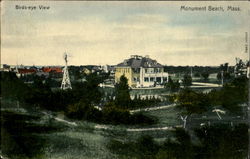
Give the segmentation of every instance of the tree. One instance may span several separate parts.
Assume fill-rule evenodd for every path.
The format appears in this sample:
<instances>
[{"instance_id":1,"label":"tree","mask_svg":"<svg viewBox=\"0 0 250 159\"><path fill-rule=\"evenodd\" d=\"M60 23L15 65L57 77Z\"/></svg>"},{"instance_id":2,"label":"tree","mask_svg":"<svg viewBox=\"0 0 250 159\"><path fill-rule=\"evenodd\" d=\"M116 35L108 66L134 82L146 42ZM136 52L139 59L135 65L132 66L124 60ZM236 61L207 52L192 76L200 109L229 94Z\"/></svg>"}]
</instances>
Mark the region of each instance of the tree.
<instances>
[{"instance_id":1,"label":"tree","mask_svg":"<svg viewBox=\"0 0 250 159\"><path fill-rule=\"evenodd\" d=\"M199 114L206 111L207 109L211 104L209 99L207 95L203 93L199 93L187 88L185 88L177 95L177 99L176 99L178 104L177 107L178 108L182 110L181 117L181 118L183 121L183 127L185 128L186 126L187 118L193 114Z\"/></svg>"},{"instance_id":2,"label":"tree","mask_svg":"<svg viewBox=\"0 0 250 159\"><path fill-rule=\"evenodd\" d=\"M168 81L169 82L165 84L165 88L166 88L172 92L178 91L180 87L180 83L178 81L174 82L171 78L170 76Z\"/></svg>"},{"instance_id":3,"label":"tree","mask_svg":"<svg viewBox=\"0 0 250 159\"><path fill-rule=\"evenodd\" d=\"M194 72L194 77L200 77L200 73L196 72L195 74Z\"/></svg>"},{"instance_id":4,"label":"tree","mask_svg":"<svg viewBox=\"0 0 250 159\"><path fill-rule=\"evenodd\" d=\"M75 80L81 79L83 76L80 71L80 67L74 66L69 66L69 72L72 77L74 77Z\"/></svg>"},{"instance_id":5,"label":"tree","mask_svg":"<svg viewBox=\"0 0 250 159\"><path fill-rule=\"evenodd\" d=\"M224 63L226 64L221 64L220 66L220 70L224 72L228 72L228 67L229 69L228 64L229 63Z\"/></svg>"},{"instance_id":6,"label":"tree","mask_svg":"<svg viewBox=\"0 0 250 159\"><path fill-rule=\"evenodd\" d=\"M183 86L185 87L193 85L192 84L192 77L190 75L186 74L183 76Z\"/></svg>"},{"instance_id":7,"label":"tree","mask_svg":"<svg viewBox=\"0 0 250 159\"><path fill-rule=\"evenodd\" d=\"M206 70L205 72L202 72L201 75L205 81L207 81L209 76L209 74Z\"/></svg>"},{"instance_id":8,"label":"tree","mask_svg":"<svg viewBox=\"0 0 250 159\"><path fill-rule=\"evenodd\" d=\"M226 64L221 64L219 70L221 71L217 73L217 79L220 80L222 79L224 81L225 79L226 83L230 78L231 80L231 76L229 70L228 63L224 63Z\"/></svg>"},{"instance_id":9,"label":"tree","mask_svg":"<svg viewBox=\"0 0 250 159\"><path fill-rule=\"evenodd\" d=\"M86 83L85 82L87 91L86 95L86 99L87 97L92 103L97 104L100 102L102 94L99 89L99 86L98 85L103 82L103 81L102 77L96 74L96 73L93 73L89 74L86 78L87 82Z\"/></svg>"},{"instance_id":10,"label":"tree","mask_svg":"<svg viewBox=\"0 0 250 159\"><path fill-rule=\"evenodd\" d=\"M248 87L249 89L248 83L248 79L245 77L238 77L240 78L236 78L230 83L225 84L221 90L214 90L212 91L208 94L211 101L213 105L220 105L225 108L231 112L236 113L240 112L242 108L239 104L246 103L248 100L248 92L249 94Z\"/></svg>"},{"instance_id":11,"label":"tree","mask_svg":"<svg viewBox=\"0 0 250 159\"><path fill-rule=\"evenodd\" d=\"M123 75L120 77L120 81L117 85L116 83L115 90L116 93L115 98L115 103L116 105L121 107L124 108L128 108L131 102L131 100L129 92L130 91L129 89L128 82L127 78Z\"/></svg>"},{"instance_id":12,"label":"tree","mask_svg":"<svg viewBox=\"0 0 250 159\"><path fill-rule=\"evenodd\" d=\"M201 146L197 147L196 154L197 152L198 158L205 159L211 158L216 159L236 159L234 158L240 159L247 158L248 150L248 144L249 146L248 139L248 125L246 124L239 124L233 127L230 126L226 124L223 124L219 123L221 124L216 124L209 126L207 126L197 129L194 130L195 134L200 142Z\"/></svg>"},{"instance_id":13,"label":"tree","mask_svg":"<svg viewBox=\"0 0 250 159\"><path fill-rule=\"evenodd\" d=\"M232 79L231 78L231 76L229 72L220 72L218 73L217 74L217 79L220 80L222 79L222 73L223 75L223 79L226 80Z\"/></svg>"},{"instance_id":14,"label":"tree","mask_svg":"<svg viewBox=\"0 0 250 159\"><path fill-rule=\"evenodd\" d=\"M23 101L24 99L31 90L28 86L29 85L24 84L22 80L18 79L15 73L13 72L2 72L0 73L1 89L1 97L4 97L16 99L16 100Z\"/></svg>"}]
</instances>

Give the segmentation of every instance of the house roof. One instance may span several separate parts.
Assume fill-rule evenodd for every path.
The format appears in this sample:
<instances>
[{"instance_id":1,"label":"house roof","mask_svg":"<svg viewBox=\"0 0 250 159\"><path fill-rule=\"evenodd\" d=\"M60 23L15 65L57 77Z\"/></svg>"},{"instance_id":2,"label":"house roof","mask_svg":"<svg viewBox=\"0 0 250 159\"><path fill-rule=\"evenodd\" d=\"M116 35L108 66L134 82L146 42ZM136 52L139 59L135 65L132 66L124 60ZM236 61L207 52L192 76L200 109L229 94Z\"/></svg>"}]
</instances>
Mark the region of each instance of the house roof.
<instances>
[{"instance_id":1,"label":"house roof","mask_svg":"<svg viewBox=\"0 0 250 159\"><path fill-rule=\"evenodd\" d=\"M156 68L163 67L163 65L159 64L157 61L150 58L148 56L144 57L136 55L132 55L130 59L127 59L123 61L124 62L118 64L117 67L127 67L138 68L142 67L145 68Z\"/></svg>"},{"instance_id":2,"label":"house roof","mask_svg":"<svg viewBox=\"0 0 250 159\"><path fill-rule=\"evenodd\" d=\"M22 74L35 73L37 71L34 69L18 69L18 72Z\"/></svg>"},{"instance_id":3,"label":"house roof","mask_svg":"<svg viewBox=\"0 0 250 159\"><path fill-rule=\"evenodd\" d=\"M43 73L44 72L48 72L49 74L49 72L62 73L62 69L57 67L46 67L42 68Z\"/></svg>"}]
</instances>

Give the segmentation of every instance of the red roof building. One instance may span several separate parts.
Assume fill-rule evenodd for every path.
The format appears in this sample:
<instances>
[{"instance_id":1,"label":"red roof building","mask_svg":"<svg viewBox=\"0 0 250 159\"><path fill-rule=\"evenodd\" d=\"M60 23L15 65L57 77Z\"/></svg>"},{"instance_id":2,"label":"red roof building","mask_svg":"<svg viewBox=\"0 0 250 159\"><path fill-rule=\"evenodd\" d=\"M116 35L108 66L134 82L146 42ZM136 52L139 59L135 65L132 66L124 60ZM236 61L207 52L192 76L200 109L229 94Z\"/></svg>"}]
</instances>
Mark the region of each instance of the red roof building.
<instances>
[{"instance_id":1,"label":"red roof building","mask_svg":"<svg viewBox=\"0 0 250 159\"><path fill-rule=\"evenodd\" d=\"M38 72L34 69L18 69L18 73L23 74L32 74Z\"/></svg>"},{"instance_id":2,"label":"red roof building","mask_svg":"<svg viewBox=\"0 0 250 159\"><path fill-rule=\"evenodd\" d=\"M62 73L63 72L61 68L55 67L45 67L41 69L43 70L41 71L49 73L51 72L52 74L52 72L55 73Z\"/></svg>"}]
</instances>

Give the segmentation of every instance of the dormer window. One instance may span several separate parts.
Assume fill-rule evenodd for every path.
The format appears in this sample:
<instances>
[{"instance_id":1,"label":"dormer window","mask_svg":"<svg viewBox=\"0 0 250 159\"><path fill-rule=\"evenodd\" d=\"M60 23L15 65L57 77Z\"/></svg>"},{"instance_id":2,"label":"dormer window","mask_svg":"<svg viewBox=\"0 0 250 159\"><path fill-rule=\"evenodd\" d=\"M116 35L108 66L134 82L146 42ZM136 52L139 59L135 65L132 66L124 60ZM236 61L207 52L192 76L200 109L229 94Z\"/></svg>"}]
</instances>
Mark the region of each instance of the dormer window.
<instances>
[{"instance_id":1,"label":"dormer window","mask_svg":"<svg viewBox=\"0 0 250 159\"><path fill-rule=\"evenodd\" d=\"M128 64L128 60L124 60L123 64L126 65Z\"/></svg>"},{"instance_id":2,"label":"dormer window","mask_svg":"<svg viewBox=\"0 0 250 159\"><path fill-rule=\"evenodd\" d=\"M148 66L151 67L151 63L148 63Z\"/></svg>"}]
</instances>

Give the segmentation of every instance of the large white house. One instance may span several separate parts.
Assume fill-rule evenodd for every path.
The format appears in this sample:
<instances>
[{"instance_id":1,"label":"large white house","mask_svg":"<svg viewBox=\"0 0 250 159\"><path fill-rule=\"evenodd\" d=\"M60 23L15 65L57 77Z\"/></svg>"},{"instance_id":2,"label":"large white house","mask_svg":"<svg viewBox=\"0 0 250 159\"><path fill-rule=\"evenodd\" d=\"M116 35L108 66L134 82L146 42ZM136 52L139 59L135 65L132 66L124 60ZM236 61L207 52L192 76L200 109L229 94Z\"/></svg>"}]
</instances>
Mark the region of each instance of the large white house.
<instances>
[{"instance_id":1,"label":"large white house","mask_svg":"<svg viewBox=\"0 0 250 159\"><path fill-rule=\"evenodd\" d=\"M134 87L152 87L163 84L163 83L168 81L168 73L164 71L163 65L159 64L157 61L152 59L147 56L144 57L136 55L132 55L131 58L125 60L121 63L118 64L115 68L115 82L118 83L120 78L123 74L128 80L128 82L129 86Z\"/></svg>"}]
</instances>

